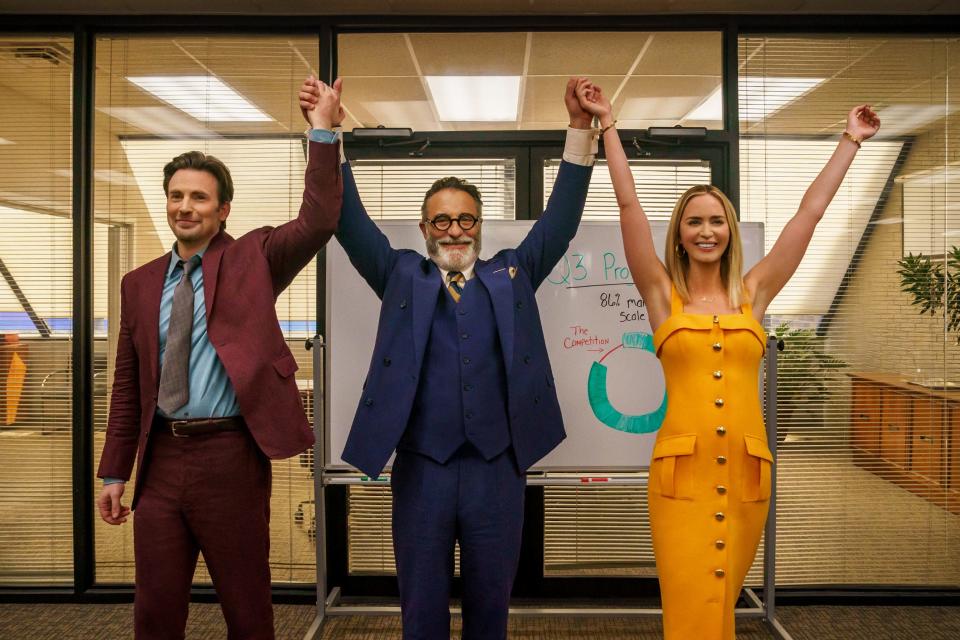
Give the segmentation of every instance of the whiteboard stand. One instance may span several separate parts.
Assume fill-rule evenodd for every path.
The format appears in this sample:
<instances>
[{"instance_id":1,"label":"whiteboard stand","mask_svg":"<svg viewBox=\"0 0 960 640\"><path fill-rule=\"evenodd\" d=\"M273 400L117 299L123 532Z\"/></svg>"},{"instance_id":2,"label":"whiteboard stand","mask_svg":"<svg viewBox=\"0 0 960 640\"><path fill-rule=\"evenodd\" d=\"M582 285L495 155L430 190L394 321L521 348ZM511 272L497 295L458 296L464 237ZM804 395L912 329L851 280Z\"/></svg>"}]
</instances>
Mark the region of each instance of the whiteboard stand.
<instances>
[{"instance_id":1,"label":"whiteboard stand","mask_svg":"<svg viewBox=\"0 0 960 640\"><path fill-rule=\"evenodd\" d=\"M315 439L312 462L314 486L314 502L317 600L315 616L305 635L305 640L320 638L322 628L326 615L327 567L326 548L325 496L324 485L325 453L326 438L325 429L324 399L325 393L324 380L325 344L323 336L318 334L307 341L307 348L312 350L313 376L313 428Z\"/></svg>"},{"instance_id":2,"label":"whiteboard stand","mask_svg":"<svg viewBox=\"0 0 960 640\"><path fill-rule=\"evenodd\" d=\"M317 579L317 611L313 622L304 636L304 640L320 639L322 626L326 616L345 615L400 615L400 606L345 605L340 602L340 587L334 587L328 591L326 576L326 553L324 541L325 527L323 486L328 485L372 484L353 474L323 474L325 435L322 431L321 411L323 394L316 391L323 388L317 381L322 380L323 352L324 344L321 335L313 339L314 377L314 429L317 436L314 451L314 479L315 491ZM762 600L752 588L744 588L743 595L751 606L735 609L738 618L761 618L773 636L779 640L794 640L776 617L775 610L776 494L776 472L771 474L771 493L768 516L765 527L765 540L763 566L763 596ZM511 607L508 613L512 616L628 617L658 617L663 614L660 608L524 607ZM777 458L777 380L776 365L778 349L776 337L768 337L765 361L766 374L765 389L765 413L768 443L775 462ZM545 474L528 476L528 486L582 486L581 479L574 477L550 477ZM645 473L632 478L612 478L604 485L646 485L649 479ZM451 607L451 614L460 615L460 607Z\"/></svg>"}]
</instances>

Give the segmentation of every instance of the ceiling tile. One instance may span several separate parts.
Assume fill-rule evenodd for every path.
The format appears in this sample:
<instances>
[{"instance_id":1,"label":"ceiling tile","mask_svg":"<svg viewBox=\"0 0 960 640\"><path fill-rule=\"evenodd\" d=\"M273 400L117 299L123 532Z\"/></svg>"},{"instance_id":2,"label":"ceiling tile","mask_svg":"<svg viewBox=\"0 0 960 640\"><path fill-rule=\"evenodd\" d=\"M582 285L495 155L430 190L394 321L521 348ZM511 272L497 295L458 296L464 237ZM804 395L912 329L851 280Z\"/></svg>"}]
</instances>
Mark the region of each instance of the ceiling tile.
<instances>
[{"instance_id":1,"label":"ceiling tile","mask_svg":"<svg viewBox=\"0 0 960 640\"><path fill-rule=\"evenodd\" d=\"M583 76L626 75L647 39L648 34L632 32L581 33L566 32L564 33L533 33L530 62L528 70L529 75Z\"/></svg>"},{"instance_id":2,"label":"ceiling tile","mask_svg":"<svg viewBox=\"0 0 960 640\"><path fill-rule=\"evenodd\" d=\"M338 53L337 57L339 74L344 77L351 76L385 77L390 76L413 76L417 73L403 34L343 34L337 38Z\"/></svg>"},{"instance_id":3,"label":"ceiling tile","mask_svg":"<svg viewBox=\"0 0 960 640\"><path fill-rule=\"evenodd\" d=\"M664 32L653 34L651 44L635 69L634 75L705 75L719 78L722 74L722 38L720 32L688 32L684 33Z\"/></svg>"},{"instance_id":4,"label":"ceiling tile","mask_svg":"<svg viewBox=\"0 0 960 640\"><path fill-rule=\"evenodd\" d=\"M420 33L409 35L423 75L522 75L527 33Z\"/></svg>"}]
</instances>

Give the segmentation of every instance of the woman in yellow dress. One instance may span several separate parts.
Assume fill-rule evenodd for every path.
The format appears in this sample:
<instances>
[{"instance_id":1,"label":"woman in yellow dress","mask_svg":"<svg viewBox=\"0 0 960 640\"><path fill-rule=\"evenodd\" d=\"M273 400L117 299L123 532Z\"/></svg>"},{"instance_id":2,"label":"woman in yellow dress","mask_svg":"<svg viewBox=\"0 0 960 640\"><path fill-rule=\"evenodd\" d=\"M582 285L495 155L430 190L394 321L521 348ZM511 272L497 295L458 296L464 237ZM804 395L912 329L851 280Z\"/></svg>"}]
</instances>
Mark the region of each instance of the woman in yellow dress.
<instances>
[{"instance_id":1,"label":"woman in yellow dress","mask_svg":"<svg viewBox=\"0 0 960 640\"><path fill-rule=\"evenodd\" d=\"M654 549L661 590L665 640L734 640L734 610L746 575L754 559L768 511L773 460L767 444L758 391L759 366L765 349L765 334L761 324L765 309L797 269L816 227L862 143L879 131L880 120L868 105L856 106L848 115L846 129L828 163L807 190L798 209L767 256L743 276L742 251L736 213L728 198L714 186L695 186L684 193L675 206L667 231L664 265L656 255L650 226L638 199L628 163L614 125L610 103L599 88L584 79L576 88L582 107L599 118L609 168L619 207L624 247L631 274L645 302L666 381L668 408L656 441L649 470L648 498Z\"/></svg>"}]
</instances>

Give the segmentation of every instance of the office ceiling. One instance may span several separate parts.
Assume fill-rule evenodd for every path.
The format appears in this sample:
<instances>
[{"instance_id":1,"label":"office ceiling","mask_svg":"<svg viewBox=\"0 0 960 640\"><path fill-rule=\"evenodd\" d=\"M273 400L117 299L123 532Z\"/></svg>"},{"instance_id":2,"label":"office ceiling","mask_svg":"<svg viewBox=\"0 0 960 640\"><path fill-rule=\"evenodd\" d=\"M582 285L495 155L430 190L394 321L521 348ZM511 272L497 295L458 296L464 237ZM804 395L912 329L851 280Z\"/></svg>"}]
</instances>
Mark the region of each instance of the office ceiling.
<instances>
[{"instance_id":1,"label":"office ceiling","mask_svg":"<svg viewBox=\"0 0 960 640\"><path fill-rule=\"evenodd\" d=\"M418 131L455 130L550 130L564 127L567 119L560 95L570 75L590 76L612 98L621 129L682 125L721 128L721 120L692 120L691 111L706 101L722 83L720 32L636 32L622 33L507 32L503 33L435 33L343 34L339 39L339 69L345 83L346 127L409 126ZM316 39L310 36L148 36L106 36L97 40L97 119L114 134L161 133L274 134L299 131L303 123L290 97L304 76L316 72L319 57ZM741 92L750 78L764 83L741 95L741 113L751 109L763 115L743 120L742 133L835 134L848 107L868 101L882 111L894 107L903 133L915 133L954 113L944 103L960 104L948 90L960 73L960 39L873 37L764 38L759 36L742 39L740 57ZM212 75L220 79L272 118L266 122L201 122L130 83L128 76L152 76ZM499 75L522 78L517 119L507 122L443 122L425 78L430 75ZM69 41L19 36L0 39L0 89L38 104L51 101L50 85L32 81L31 68L54 65L66 85L70 79ZM811 89L786 96L782 104L755 104L778 97L770 78L810 79ZM24 46L40 52L29 58L21 54ZM157 128L160 120L169 120L170 131Z\"/></svg>"}]
</instances>

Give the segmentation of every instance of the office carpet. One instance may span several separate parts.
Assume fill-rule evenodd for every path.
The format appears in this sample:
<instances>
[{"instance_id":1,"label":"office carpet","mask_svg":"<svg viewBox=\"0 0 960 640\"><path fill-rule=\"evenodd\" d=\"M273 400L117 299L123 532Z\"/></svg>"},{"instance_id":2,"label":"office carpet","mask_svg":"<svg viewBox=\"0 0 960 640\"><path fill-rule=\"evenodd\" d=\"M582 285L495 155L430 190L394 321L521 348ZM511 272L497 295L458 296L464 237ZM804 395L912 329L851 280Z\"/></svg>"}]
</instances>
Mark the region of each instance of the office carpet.
<instances>
[{"instance_id":1,"label":"office carpet","mask_svg":"<svg viewBox=\"0 0 960 640\"><path fill-rule=\"evenodd\" d=\"M807 606L778 609L780 620L795 640L955 640L960 638L960 607ZM131 638L132 605L16 604L1 604L0 609L0 640L123 640ZM515 617L510 621L510 640L658 640L662 637L659 622L653 619L598 618L549 616L545 617ZM383 617L332 617L325 623L322 640L400 640L400 622L397 616ZM222 640L227 635L218 605L194 604L191 609L187 632L187 640ZM311 623L314 610L308 606L276 605L275 610L277 640L300 640ZM738 640L766 640L773 637L759 620L738 621ZM459 619L455 617L451 638L459 638Z\"/></svg>"}]
</instances>

